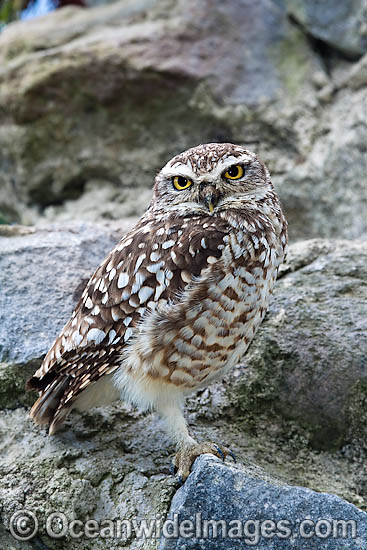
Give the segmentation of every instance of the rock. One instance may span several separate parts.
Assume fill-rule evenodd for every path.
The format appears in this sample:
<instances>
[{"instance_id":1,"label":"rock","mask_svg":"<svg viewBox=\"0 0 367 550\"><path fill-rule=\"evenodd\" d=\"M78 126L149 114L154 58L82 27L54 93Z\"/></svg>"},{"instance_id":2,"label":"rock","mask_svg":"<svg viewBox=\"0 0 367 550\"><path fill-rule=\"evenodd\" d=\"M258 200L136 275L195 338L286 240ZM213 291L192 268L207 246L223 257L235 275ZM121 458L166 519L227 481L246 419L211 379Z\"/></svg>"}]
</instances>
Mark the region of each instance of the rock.
<instances>
[{"instance_id":1,"label":"rock","mask_svg":"<svg viewBox=\"0 0 367 550\"><path fill-rule=\"evenodd\" d=\"M353 89L358 89L362 87L367 85L367 54L362 57L344 77L339 84L340 87L346 86L346 85Z\"/></svg>"},{"instance_id":2,"label":"rock","mask_svg":"<svg viewBox=\"0 0 367 550\"><path fill-rule=\"evenodd\" d=\"M324 71L301 31L287 20L285 11L269 0L257 2L238 0L223 6L221 1L205 2L162 0L124 1L85 10L71 6L31 21L11 23L0 35L0 135L1 164L0 185L8 189L6 202L0 208L9 213L5 218L32 224L41 216L51 220L65 218L64 202L81 200L90 186L105 188L104 199L94 204L94 220L102 218L119 219L122 210L115 204L134 198L140 213L149 199L139 200L144 190L151 187L154 174L173 154L201 142L231 140L242 142L261 140L269 133L269 126L262 119L262 111L273 104L278 116L280 107L298 100L312 91L311 77L314 71ZM75 219L77 204L73 209L66 208L68 219ZM288 133L274 128L270 133L275 136ZM85 219L92 219L89 207ZM284 52L292 52L288 59Z\"/></svg>"},{"instance_id":3,"label":"rock","mask_svg":"<svg viewBox=\"0 0 367 550\"><path fill-rule=\"evenodd\" d=\"M327 85L322 91L323 106L327 100L327 105L320 114L319 124L313 126L314 135L311 143L305 144L298 161L293 163L284 158L274 157L274 150L268 153L270 168L273 174L273 179L283 203L289 224L290 240L319 237L357 239L367 237L367 204L365 160L366 156L366 141L367 135L364 109L360 107L366 103L366 90L361 87L351 93L347 87L334 91ZM348 72L346 78L354 88L353 73ZM286 168L280 164L286 164Z\"/></svg>"},{"instance_id":4,"label":"rock","mask_svg":"<svg viewBox=\"0 0 367 550\"><path fill-rule=\"evenodd\" d=\"M364 54L367 50L367 38L365 26L367 19L367 5L365 0L328 0L321 2L314 0L297 0L296 2L292 0L284 0L289 14L304 27L311 36L328 44L345 55L356 58Z\"/></svg>"},{"instance_id":5,"label":"rock","mask_svg":"<svg viewBox=\"0 0 367 550\"><path fill-rule=\"evenodd\" d=\"M339 498L325 493L317 493L306 488L272 483L250 474L245 469L222 464L218 459L210 455L203 455L196 460L192 473L182 488L178 490L172 501L168 517L171 521L171 525L167 526L167 537L162 537L159 550L220 549L242 549L254 546L259 550L303 550L307 548L320 548L331 550L364 550L367 538L367 514ZM207 520L215 520L211 525Z\"/></svg>"},{"instance_id":6,"label":"rock","mask_svg":"<svg viewBox=\"0 0 367 550\"><path fill-rule=\"evenodd\" d=\"M39 523L39 532L32 542L35 548L78 550L81 542L69 533L60 541L46 530L47 516L56 511L66 515L68 522L77 519L84 522L92 518L101 523L107 517L115 522L115 534L118 528L117 520L130 520L134 518L164 516L174 492L176 483L168 470L170 449L158 422L123 408L110 407L84 416L73 415L72 425L55 437L47 436L44 429L37 427L27 418L25 409L2 411L0 417L0 428L2 435L2 457L0 467L0 507L5 533L9 533L10 519L15 512L24 508L35 513ZM139 540L134 533L126 540L123 530L120 538L96 539L81 537L89 550L99 550L107 546L112 550L119 550L123 544L134 550L142 547L150 550L155 547L156 540L146 541ZM162 451L162 440L167 448ZM53 527L57 534L57 521ZM9 549L3 543L0 548Z\"/></svg>"},{"instance_id":7,"label":"rock","mask_svg":"<svg viewBox=\"0 0 367 550\"><path fill-rule=\"evenodd\" d=\"M88 221L113 220L140 215L148 205L155 172L174 154L198 143L208 141L232 141L254 149L269 166L289 220L291 241L319 237L358 238L367 235L365 179L366 132L363 109L365 64L363 60L353 63L320 48L312 48L307 35L314 27L322 27L328 20L327 38L339 44L358 42L357 22L361 16L362 2L353 0L354 9L343 18L343 9L353 2L325 2L325 15L316 7L310 31L293 21L310 15L301 1L287 4L293 19L289 20L284 2L275 0L220 2L206 0L199 5L193 0L123 0L87 9L68 7L31 21L11 23L0 36L0 223L20 222L26 224L81 219Z\"/></svg>"}]
</instances>

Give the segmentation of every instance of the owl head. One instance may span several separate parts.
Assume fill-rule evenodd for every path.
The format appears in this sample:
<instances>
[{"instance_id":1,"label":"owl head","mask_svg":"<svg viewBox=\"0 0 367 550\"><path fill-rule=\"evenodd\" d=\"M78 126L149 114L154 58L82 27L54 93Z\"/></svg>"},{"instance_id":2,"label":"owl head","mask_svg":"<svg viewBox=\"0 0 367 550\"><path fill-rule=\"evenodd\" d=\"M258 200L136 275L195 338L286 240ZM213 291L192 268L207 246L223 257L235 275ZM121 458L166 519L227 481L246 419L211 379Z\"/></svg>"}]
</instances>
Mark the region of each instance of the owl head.
<instances>
[{"instance_id":1,"label":"owl head","mask_svg":"<svg viewBox=\"0 0 367 550\"><path fill-rule=\"evenodd\" d=\"M178 215L215 215L227 210L255 206L256 202L265 198L273 190L268 170L255 154L244 148L230 143L212 143L196 146L172 158L157 175L154 188L153 200L151 206L156 211L164 208L165 212L174 212Z\"/></svg>"}]
</instances>

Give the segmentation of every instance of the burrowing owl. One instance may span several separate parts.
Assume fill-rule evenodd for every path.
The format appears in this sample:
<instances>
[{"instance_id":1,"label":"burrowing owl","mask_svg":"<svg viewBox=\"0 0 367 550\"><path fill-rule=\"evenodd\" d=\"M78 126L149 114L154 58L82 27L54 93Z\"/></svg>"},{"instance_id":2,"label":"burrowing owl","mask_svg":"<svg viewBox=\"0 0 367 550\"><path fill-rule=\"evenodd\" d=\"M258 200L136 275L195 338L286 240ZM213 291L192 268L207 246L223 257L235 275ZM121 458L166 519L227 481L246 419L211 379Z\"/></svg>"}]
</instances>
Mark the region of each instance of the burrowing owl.
<instances>
[{"instance_id":1,"label":"burrowing owl","mask_svg":"<svg viewBox=\"0 0 367 550\"><path fill-rule=\"evenodd\" d=\"M189 434L182 410L183 396L224 375L244 355L265 313L287 242L287 225L267 169L255 154L239 146L227 143L196 146L171 159L157 175L151 204L133 230L123 237L90 279L71 317L47 354L42 365L28 383L28 388L36 389L41 393L29 415L38 423L50 423L49 433L54 434L72 408L83 410L121 398L142 408L155 410L165 419L168 430L178 447L175 462L180 478L185 479L195 458L206 451L224 458L229 450L211 443L197 443Z\"/></svg>"}]
</instances>

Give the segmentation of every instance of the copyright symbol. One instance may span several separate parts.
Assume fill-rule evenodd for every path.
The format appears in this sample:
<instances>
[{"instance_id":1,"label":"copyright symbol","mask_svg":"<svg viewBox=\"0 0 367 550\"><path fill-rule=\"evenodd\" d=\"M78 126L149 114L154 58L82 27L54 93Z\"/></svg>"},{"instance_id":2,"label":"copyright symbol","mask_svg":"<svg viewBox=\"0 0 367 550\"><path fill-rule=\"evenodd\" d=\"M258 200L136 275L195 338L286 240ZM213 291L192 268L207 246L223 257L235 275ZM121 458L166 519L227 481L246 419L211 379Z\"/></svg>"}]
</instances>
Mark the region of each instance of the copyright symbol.
<instances>
[{"instance_id":1,"label":"copyright symbol","mask_svg":"<svg viewBox=\"0 0 367 550\"><path fill-rule=\"evenodd\" d=\"M15 512L10 519L10 523L9 526L10 532L15 539L21 541L25 541L29 540L34 537L37 532L38 528L38 521L35 514L27 509L22 509Z\"/></svg>"}]
</instances>

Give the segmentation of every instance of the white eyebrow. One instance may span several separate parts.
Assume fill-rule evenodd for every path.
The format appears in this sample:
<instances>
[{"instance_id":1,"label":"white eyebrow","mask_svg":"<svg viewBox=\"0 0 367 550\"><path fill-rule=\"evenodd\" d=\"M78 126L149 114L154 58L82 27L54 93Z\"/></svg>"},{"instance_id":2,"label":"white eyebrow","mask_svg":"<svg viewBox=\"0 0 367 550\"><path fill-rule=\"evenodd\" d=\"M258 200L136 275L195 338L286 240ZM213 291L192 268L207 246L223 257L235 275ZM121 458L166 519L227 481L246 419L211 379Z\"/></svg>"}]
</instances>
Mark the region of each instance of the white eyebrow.
<instances>
[{"instance_id":1,"label":"white eyebrow","mask_svg":"<svg viewBox=\"0 0 367 550\"><path fill-rule=\"evenodd\" d=\"M253 161L255 157L251 157L249 154L244 154L239 157L232 156L226 157L228 158L218 160L216 167L207 174L215 179L221 175L226 169L235 164L240 164L244 163L245 164L249 163Z\"/></svg>"},{"instance_id":2,"label":"white eyebrow","mask_svg":"<svg viewBox=\"0 0 367 550\"><path fill-rule=\"evenodd\" d=\"M200 176L199 179L210 176L216 178L220 176L225 169L234 164L239 164L243 163L246 164L251 162L255 159L255 155L243 153L240 157L232 156L227 157L224 159L218 159L217 164L215 168ZM190 163L175 163L173 167L169 162L162 168L161 173L163 176L168 178L181 175L190 179L197 179L197 176L192 169ZM198 163L199 165L200 160L199 158Z\"/></svg>"},{"instance_id":3,"label":"white eyebrow","mask_svg":"<svg viewBox=\"0 0 367 550\"><path fill-rule=\"evenodd\" d=\"M174 166L170 166L169 164L166 165L162 168L161 173L164 176L169 178L175 176L180 175L190 178L188 179L192 179L196 177L193 171L187 164L183 164L179 163Z\"/></svg>"}]
</instances>

